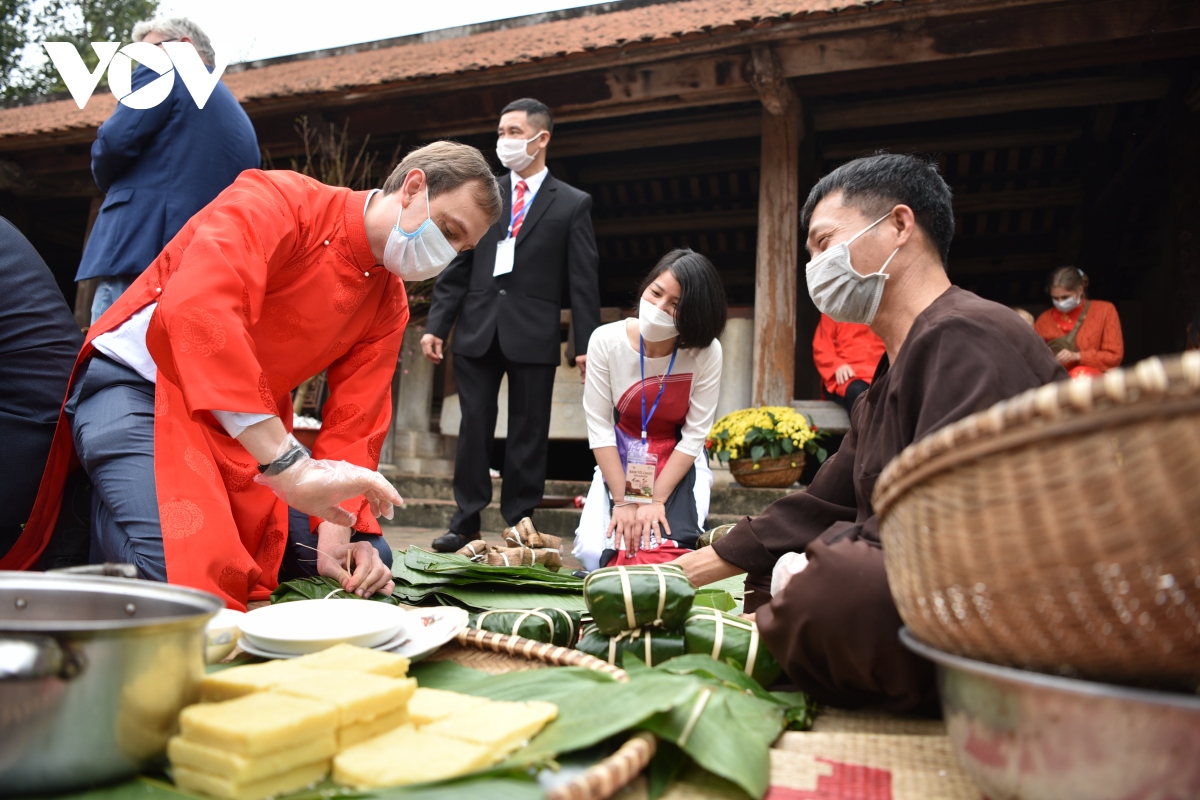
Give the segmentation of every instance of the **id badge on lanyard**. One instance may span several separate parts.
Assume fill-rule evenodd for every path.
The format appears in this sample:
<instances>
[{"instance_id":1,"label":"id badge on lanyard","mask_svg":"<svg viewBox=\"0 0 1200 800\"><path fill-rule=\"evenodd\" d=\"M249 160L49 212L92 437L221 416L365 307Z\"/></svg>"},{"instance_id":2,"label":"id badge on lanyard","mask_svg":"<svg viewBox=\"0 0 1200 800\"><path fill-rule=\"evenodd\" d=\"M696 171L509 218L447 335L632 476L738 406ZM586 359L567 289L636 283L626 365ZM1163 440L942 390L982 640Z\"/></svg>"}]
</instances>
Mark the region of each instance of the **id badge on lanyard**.
<instances>
[{"instance_id":1,"label":"id badge on lanyard","mask_svg":"<svg viewBox=\"0 0 1200 800\"><path fill-rule=\"evenodd\" d=\"M640 359L642 383L641 392L641 417L642 423L641 438L629 443L627 453L625 491L625 502L652 503L658 460L657 454L649 453L647 431L649 423L657 409L665 389L665 383L673 368L677 350L673 352L666 372L660 379L658 392L653 405L647 415L645 395L644 342L640 337Z\"/></svg>"}]
</instances>

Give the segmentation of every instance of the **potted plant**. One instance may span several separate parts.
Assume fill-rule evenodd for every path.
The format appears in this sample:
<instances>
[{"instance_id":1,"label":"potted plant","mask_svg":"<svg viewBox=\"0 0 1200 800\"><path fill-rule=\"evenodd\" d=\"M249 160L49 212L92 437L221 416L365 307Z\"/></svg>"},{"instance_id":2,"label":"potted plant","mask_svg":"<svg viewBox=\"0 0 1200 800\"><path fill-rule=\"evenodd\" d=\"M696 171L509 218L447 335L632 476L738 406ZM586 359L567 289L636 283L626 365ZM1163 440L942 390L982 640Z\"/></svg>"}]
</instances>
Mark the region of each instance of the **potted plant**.
<instances>
[{"instance_id":1,"label":"potted plant","mask_svg":"<svg viewBox=\"0 0 1200 800\"><path fill-rule=\"evenodd\" d=\"M735 480L743 486L782 488L792 485L799 479L804 469L806 454L812 454L820 463L826 459L827 453L820 443L826 435L814 427L808 417L789 407L764 406L739 410L726 415L716 422L705 444L708 456L728 465Z\"/></svg>"}]
</instances>

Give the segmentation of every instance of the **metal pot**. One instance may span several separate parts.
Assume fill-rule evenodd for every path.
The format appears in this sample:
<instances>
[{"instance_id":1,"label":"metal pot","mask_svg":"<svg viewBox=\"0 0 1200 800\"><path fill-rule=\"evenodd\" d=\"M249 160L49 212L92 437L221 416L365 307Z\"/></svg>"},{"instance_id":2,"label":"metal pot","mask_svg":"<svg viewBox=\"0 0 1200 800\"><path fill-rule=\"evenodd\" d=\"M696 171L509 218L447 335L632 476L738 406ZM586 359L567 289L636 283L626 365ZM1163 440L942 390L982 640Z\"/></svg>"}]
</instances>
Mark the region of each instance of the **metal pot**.
<instances>
[{"instance_id":1,"label":"metal pot","mask_svg":"<svg viewBox=\"0 0 1200 800\"><path fill-rule=\"evenodd\" d=\"M0 572L0 794L10 795L67 791L131 776L162 755L167 740L176 730L179 710L196 700L204 670L205 623L224 605L218 597L205 592L146 581L46 573Z\"/></svg>"},{"instance_id":2,"label":"metal pot","mask_svg":"<svg viewBox=\"0 0 1200 800\"><path fill-rule=\"evenodd\" d=\"M1198 796L1200 789L1200 697L1125 687L1060 677L997 666L944 653L920 642L905 628L900 638L910 650L936 663L948 734L962 768L991 800L1163 800Z\"/></svg>"}]
</instances>

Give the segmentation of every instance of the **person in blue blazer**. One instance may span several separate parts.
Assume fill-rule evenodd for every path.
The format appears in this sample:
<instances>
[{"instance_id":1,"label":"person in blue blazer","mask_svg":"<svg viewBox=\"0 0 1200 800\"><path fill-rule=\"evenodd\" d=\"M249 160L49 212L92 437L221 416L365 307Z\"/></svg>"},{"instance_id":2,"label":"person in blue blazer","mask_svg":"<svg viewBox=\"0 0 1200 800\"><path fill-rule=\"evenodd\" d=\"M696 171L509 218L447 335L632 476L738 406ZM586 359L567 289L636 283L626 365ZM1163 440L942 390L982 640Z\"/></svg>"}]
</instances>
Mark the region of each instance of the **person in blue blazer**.
<instances>
[{"instance_id":1,"label":"person in blue blazer","mask_svg":"<svg viewBox=\"0 0 1200 800\"><path fill-rule=\"evenodd\" d=\"M176 75L170 95L158 105L142 111L119 104L111 117L101 125L91 151L93 177L105 197L85 248L75 281L100 278L90 311L93 324L111 305L196 212L209 203L244 170L260 168L262 158L252 123L223 81L218 83L202 110L198 108L182 79ZM191 42L210 71L216 58L210 41L200 28L185 18L144 21L134 27L133 40L156 44L173 41ZM133 92L160 77L155 71L140 65L132 74Z\"/></svg>"}]
</instances>

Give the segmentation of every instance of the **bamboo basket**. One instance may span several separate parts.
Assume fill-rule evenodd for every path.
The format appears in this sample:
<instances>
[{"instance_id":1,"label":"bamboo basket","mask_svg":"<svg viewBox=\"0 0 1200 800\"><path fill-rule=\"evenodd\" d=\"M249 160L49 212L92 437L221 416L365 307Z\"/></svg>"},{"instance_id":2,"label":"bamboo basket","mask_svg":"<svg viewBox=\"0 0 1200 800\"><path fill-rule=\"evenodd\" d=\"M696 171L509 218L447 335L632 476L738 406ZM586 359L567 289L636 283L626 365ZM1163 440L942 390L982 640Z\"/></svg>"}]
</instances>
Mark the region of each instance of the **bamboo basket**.
<instances>
[{"instance_id":1,"label":"bamboo basket","mask_svg":"<svg viewBox=\"0 0 1200 800\"><path fill-rule=\"evenodd\" d=\"M520 637L470 629L458 633L456 648L452 645L443 648L432 656L429 660L449 660L494 674L541 667L541 665L582 667L607 674L620 683L630 680L625 671L582 652ZM633 781L648 765L656 750L657 738L645 731L635 734L614 753L569 782L546 792L547 800L606 800Z\"/></svg>"},{"instance_id":2,"label":"bamboo basket","mask_svg":"<svg viewBox=\"0 0 1200 800\"><path fill-rule=\"evenodd\" d=\"M1164 684L1194 690L1200 682L1200 351L1177 357L1153 358L1093 380L1064 381L1027 392L947 427L908 447L887 466L875 487L874 506L879 515L889 584L902 618L918 638L941 650L993 663L1109 681Z\"/></svg>"}]
</instances>

